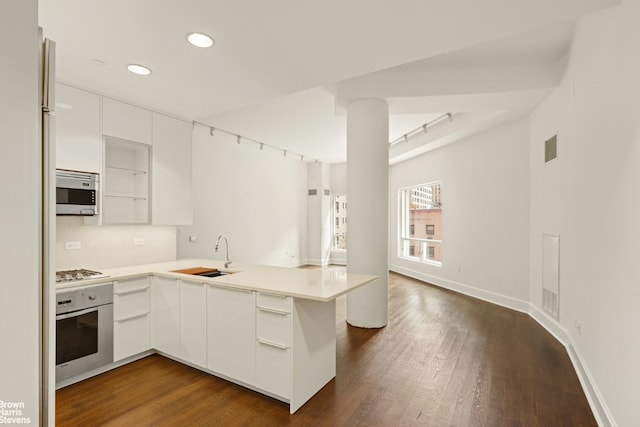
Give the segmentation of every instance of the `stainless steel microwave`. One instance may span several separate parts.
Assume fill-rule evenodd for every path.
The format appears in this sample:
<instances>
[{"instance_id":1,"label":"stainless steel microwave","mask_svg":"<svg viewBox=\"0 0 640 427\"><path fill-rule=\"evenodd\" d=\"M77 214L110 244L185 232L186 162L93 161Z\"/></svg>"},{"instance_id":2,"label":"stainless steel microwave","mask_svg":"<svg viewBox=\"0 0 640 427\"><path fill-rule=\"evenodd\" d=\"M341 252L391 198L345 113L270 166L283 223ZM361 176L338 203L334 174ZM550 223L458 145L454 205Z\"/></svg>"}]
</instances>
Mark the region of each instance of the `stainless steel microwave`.
<instances>
[{"instance_id":1,"label":"stainless steel microwave","mask_svg":"<svg viewBox=\"0 0 640 427\"><path fill-rule=\"evenodd\" d=\"M56 215L67 215L90 216L99 214L98 203L99 175L95 173L56 169Z\"/></svg>"}]
</instances>

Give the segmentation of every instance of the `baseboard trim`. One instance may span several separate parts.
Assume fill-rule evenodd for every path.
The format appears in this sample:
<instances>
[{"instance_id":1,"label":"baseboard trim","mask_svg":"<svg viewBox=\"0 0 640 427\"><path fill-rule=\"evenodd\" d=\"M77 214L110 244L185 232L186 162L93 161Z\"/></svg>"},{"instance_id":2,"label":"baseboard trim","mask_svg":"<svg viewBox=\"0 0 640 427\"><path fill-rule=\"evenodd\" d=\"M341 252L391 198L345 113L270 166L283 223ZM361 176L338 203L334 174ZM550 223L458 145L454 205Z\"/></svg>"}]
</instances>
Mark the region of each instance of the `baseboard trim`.
<instances>
[{"instance_id":1,"label":"baseboard trim","mask_svg":"<svg viewBox=\"0 0 640 427\"><path fill-rule=\"evenodd\" d=\"M495 304L521 312L528 313L529 309L529 303L519 299L502 295L494 292L485 290L458 282L435 276L397 265L390 265L389 270L416 279L427 282L436 286L444 288L488 302Z\"/></svg>"},{"instance_id":2,"label":"baseboard trim","mask_svg":"<svg viewBox=\"0 0 640 427\"><path fill-rule=\"evenodd\" d=\"M538 307L528 302L446 279L396 265L390 265L389 269L394 272L456 292L527 314L546 330L559 342L564 345L571 361L598 425L602 427L618 427L599 390L571 335L563 326L544 312Z\"/></svg>"}]
</instances>

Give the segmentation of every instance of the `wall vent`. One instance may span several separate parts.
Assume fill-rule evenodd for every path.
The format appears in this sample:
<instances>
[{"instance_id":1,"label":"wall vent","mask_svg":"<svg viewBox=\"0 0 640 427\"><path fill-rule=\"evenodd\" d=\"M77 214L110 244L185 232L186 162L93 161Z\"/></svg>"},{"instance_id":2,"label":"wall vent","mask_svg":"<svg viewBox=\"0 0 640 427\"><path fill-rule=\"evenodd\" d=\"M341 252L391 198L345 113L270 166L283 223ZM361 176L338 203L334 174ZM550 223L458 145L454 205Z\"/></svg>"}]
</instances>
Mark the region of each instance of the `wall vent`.
<instances>
[{"instance_id":1,"label":"wall vent","mask_svg":"<svg viewBox=\"0 0 640 427\"><path fill-rule=\"evenodd\" d=\"M317 189L310 189L308 190L308 194L309 196L313 196L317 195Z\"/></svg>"},{"instance_id":2,"label":"wall vent","mask_svg":"<svg viewBox=\"0 0 640 427\"><path fill-rule=\"evenodd\" d=\"M324 195L327 196L331 195L330 194L330 190L329 189L325 189L324 191Z\"/></svg>"},{"instance_id":3,"label":"wall vent","mask_svg":"<svg viewBox=\"0 0 640 427\"><path fill-rule=\"evenodd\" d=\"M545 163L557 158L557 135L554 135L554 136L546 141L545 142Z\"/></svg>"},{"instance_id":4,"label":"wall vent","mask_svg":"<svg viewBox=\"0 0 640 427\"><path fill-rule=\"evenodd\" d=\"M554 319L559 320L559 234L547 233L543 233L542 239L543 243L542 252L542 310Z\"/></svg>"}]
</instances>

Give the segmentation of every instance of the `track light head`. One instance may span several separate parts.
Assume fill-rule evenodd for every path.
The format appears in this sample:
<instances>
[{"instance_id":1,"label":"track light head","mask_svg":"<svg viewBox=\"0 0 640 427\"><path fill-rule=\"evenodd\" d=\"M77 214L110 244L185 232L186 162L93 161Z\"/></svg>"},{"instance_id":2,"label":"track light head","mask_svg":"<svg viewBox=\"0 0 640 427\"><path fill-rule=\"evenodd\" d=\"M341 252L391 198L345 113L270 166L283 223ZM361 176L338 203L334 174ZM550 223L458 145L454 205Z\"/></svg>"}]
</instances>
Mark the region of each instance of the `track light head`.
<instances>
[{"instance_id":1,"label":"track light head","mask_svg":"<svg viewBox=\"0 0 640 427\"><path fill-rule=\"evenodd\" d=\"M210 136L214 136L215 127L214 129L214 127L210 127Z\"/></svg>"},{"instance_id":2,"label":"track light head","mask_svg":"<svg viewBox=\"0 0 640 427\"><path fill-rule=\"evenodd\" d=\"M237 144L240 144L241 142L241 136L239 135L237 135Z\"/></svg>"}]
</instances>

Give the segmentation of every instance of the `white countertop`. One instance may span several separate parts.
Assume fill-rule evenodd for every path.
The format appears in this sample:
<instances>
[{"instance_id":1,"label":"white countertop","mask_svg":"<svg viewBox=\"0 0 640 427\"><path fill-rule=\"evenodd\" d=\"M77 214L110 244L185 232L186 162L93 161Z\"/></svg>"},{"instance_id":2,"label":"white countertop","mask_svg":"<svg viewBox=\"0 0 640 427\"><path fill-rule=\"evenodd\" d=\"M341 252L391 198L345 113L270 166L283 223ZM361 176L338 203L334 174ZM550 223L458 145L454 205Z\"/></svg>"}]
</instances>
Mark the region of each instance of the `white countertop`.
<instances>
[{"instance_id":1,"label":"white countertop","mask_svg":"<svg viewBox=\"0 0 640 427\"><path fill-rule=\"evenodd\" d=\"M182 259L176 261L99 270L110 277L106 278L65 282L56 284L56 291L148 275L153 275L188 280L205 284L210 283L218 285L321 301L330 301L357 288L375 280L378 276L351 273L347 273L344 268L306 269L265 266L234 263L226 270L222 261L207 259ZM196 267L214 268L234 273L213 278L172 272L176 270Z\"/></svg>"}]
</instances>

